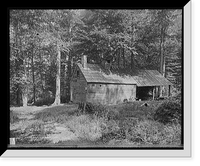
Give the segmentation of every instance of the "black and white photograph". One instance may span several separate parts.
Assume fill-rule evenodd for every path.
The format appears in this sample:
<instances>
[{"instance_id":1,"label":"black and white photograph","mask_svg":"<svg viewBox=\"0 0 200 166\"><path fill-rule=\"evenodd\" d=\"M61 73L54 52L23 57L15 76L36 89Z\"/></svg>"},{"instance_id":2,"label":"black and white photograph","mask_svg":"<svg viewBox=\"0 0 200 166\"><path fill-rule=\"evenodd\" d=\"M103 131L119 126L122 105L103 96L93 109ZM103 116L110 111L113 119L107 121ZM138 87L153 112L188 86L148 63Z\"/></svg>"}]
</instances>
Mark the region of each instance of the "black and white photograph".
<instances>
[{"instance_id":1,"label":"black and white photograph","mask_svg":"<svg viewBox=\"0 0 200 166\"><path fill-rule=\"evenodd\" d=\"M9 47L10 55L9 59L10 65L9 73L10 77L10 126L9 148L16 149L36 148L65 149L141 149L184 149L183 128L185 127L183 121L183 9L169 9L164 9L9 9Z\"/></svg>"}]
</instances>

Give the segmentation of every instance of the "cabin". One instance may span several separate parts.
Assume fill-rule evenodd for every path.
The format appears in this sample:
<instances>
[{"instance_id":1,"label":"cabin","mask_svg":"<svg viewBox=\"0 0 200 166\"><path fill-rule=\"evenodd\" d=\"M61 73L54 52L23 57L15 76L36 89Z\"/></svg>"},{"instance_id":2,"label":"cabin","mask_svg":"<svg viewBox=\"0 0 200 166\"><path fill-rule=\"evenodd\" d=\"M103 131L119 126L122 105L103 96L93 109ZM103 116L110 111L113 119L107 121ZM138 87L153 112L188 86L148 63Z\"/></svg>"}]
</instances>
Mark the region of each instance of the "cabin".
<instances>
[{"instance_id":1,"label":"cabin","mask_svg":"<svg viewBox=\"0 0 200 166\"><path fill-rule=\"evenodd\" d=\"M106 62L104 66L97 64L93 64L87 63L87 56L85 55L81 58L81 63L77 63L72 75L70 83L70 95L71 101L75 103L86 102L94 102L111 105L112 104L117 104L129 101L142 100L148 100L149 98L154 100L160 96L159 92L159 88L165 87L162 96L170 96L170 87L172 84L156 70L139 70L135 71L130 74L117 73L111 72L110 68L111 64L110 62Z\"/></svg>"}]
</instances>

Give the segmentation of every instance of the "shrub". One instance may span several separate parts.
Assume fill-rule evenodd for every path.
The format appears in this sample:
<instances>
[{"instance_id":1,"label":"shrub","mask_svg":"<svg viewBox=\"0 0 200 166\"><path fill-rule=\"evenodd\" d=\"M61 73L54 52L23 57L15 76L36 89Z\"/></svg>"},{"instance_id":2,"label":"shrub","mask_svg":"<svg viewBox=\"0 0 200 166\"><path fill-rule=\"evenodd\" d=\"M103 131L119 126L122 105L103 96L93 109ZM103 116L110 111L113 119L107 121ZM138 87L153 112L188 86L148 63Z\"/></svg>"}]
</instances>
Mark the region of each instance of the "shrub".
<instances>
[{"instance_id":1,"label":"shrub","mask_svg":"<svg viewBox=\"0 0 200 166\"><path fill-rule=\"evenodd\" d=\"M181 101L182 97L182 93L181 92L179 93L174 97L176 101L182 102Z\"/></svg>"},{"instance_id":2,"label":"shrub","mask_svg":"<svg viewBox=\"0 0 200 166\"><path fill-rule=\"evenodd\" d=\"M87 114L91 114L96 116L99 117L105 117L107 115L108 111L108 109L106 108L107 107L99 103L95 103L87 102L85 104L85 108L84 112ZM80 103L79 106L79 110L80 108L83 112L84 106L83 104L85 103Z\"/></svg>"},{"instance_id":3,"label":"shrub","mask_svg":"<svg viewBox=\"0 0 200 166\"><path fill-rule=\"evenodd\" d=\"M16 142L20 144L40 144L49 143L49 141L48 140L44 138L46 133L45 134L44 126L44 122L39 120L32 123L26 127L24 131L21 131L21 133L18 137Z\"/></svg>"},{"instance_id":4,"label":"shrub","mask_svg":"<svg viewBox=\"0 0 200 166\"><path fill-rule=\"evenodd\" d=\"M141 121L137 123L138 124L131 128L130 129L130 130L126 132L126 138L131 141L134 142L136 142L140 144L150 144L169 145L176 145L181 144L181 125L179 124L171 124L165 125L161 123L155 121L149 120L144 120L146 121Z\"/></svg>"},{"instance_id":5,"label":"shrub","mask_svg":"<svg viewBox=\"0 0 200 166\"><path fill-rule=\"evenodd\" d=\"M101 126L102 130L102 135L101 140L102 138L103 142L107 142L113 139L124 139L125 137L123 130L121 130L118 124L115 120L107 120L109 121L105 120L103 124L105 126Z\"/></svg>"},{"instance_id":6,"label":"shrub","mask_svg":"<svg viewBox=\"0 0 200 166\"><path fill-rule=\"evenodd\" d=\"M181 104L179 102L175 102L168 100L164 102L159 106L158 107L155 111L154 116L154 120L158 121L164 124L170 123L172 122L176 122L181 123L182 111Z\"/></svg>"},{"instance_id":7,"label":"shrub","mask_svg":"<svg viewBox=\"0 0 200 166\"><path fill-rule=\"evenodd\" d=\"M10 123L14 123L19 121L19 118L17 113L11 110L10 111Z\"/></svg>"},{"instance_id":8,"label":"shrub","mask_svg":"<svg viewBox=\"0 0 200 166\"><path fill-rule=\"evenodd\" d=\"M119 127L116 121L112 120L107 120L105 117L91 116L87 114L86 115L72 116L70 120L65 123L67 127L77 135L77 137L81 139L82 140L92 141L96 141L102 139L106 140L105 139L109 140L115 137L119 137L120 132L119 131L120 128Z\"/></svg>"},{"instance_id":9,"label":"shrub","mask_svg":"<svg viewBox=\"0 0 200 166\"><path fill-rule=\"evenodd\" d=\"M138 118L130 117L126 117L128 118L123 118L125 119L121 122L120 127L125 130L135 126L139 121Z\"/></svg>"},{"instance_id":10,"label":"shrub","mask_svg":"<svg viewBox=\"0 0 200 166\"><path fill-rule=\"evenodd\" d=\"M34 104L34 105L38 106L49 105L53 104L53 103L55 99L56 98L50 97L46 97L48 98L41 98L37 100Z\"/></svg>"},{"instance_id":11,"label":"shrub","mask_svg":"<svg viewBox=\"0 0 200 166\"><path fill-rule=\"evenodd\" d=\"M155 144L159 143L159 139L161 138L160 132L158 127L159 127L158 122L151 121L147 120L143 121L141 121L137 123L134 127L130 128L126 133L127 139L133 142L143 143L148 144Z\"/></svg>"},{"instance_id":12,"label":"shrub","mask_svg":"<svg viewBox=\"0 0 200 166\"><path fill-rule=\"evenodd\" d=\"M161 141L161 144L165 145L166 144L173 144L180 145L181 143L181 133L182 135L181 129L181 125L179 124L167 124L169 125L165 125L163 132L163 134L165 137L166 138Z\"/></svg>"},{"instance_id":13,"label":"shrub","mask_svg":"<svg viewBox=\"0 0 200 166\"><path fill-rule=\"evenodd\" d=\"M169 98L171 101L177 102L181 103L182 97L182 93L180 92L175 95Z\"/></svg>"},{"instance_id":14,"label":"shrub","mask_svg":"<svg viewBox=\"0 0 200 166\"><path fill-rule=\"evenodd\" d=\"M107 112L107 116L106 116L108 120L119 120L120 119L120 115L118 111L110 110Z\"/></svg>"},{"instance_id":15,"label":"shrub","mask_svg":"<svg viewBox=\"0 0 200 166\"><path fill-rule=\"evenodd\" d=\"M72 119L67 122L66 123L66 127L70 128L70 130L74 132L77 136L79 138L83 140L94 141L98 140L102 135L101 126L101 122L100 120L91 118L89 115L82 115L78 116L73 116Z\"/></svg>"}]
</instances>

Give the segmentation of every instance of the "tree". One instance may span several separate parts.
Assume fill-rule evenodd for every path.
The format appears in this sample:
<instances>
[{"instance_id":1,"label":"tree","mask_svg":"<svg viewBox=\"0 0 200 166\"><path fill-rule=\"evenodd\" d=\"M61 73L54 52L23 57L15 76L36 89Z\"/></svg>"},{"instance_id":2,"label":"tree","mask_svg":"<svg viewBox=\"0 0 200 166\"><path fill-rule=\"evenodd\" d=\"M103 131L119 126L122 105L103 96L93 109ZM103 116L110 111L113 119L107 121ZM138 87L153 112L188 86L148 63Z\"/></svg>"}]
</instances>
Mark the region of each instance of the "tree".
<instances>
[{"instance_id":1,"label":"tree","mask_svg":"<svg viewBox=\"0 0 200 166\"><path fill-rule=\"evenodd\" d=\"M81 32L80 27L83 26L83 23L79 17L79 12L81 11L71 10L45 10L47 11L43 11L43 13L42 17L44 22L41 26L41 30L40 35L41 39L43 39L43 44L46 45L53 45L56 51L57 56L56 62L57 66L56 83L56 90L54 106L60 104L61 100L60 98L61 94L61 89L60 85L61 81L61 52L65 52L65 67L64 72L69 74L67 80L66 78L66 73L63 79L68 81L64 81L64 86L68 88L67 90L69 93L69 85L71 69L71 62L72 56L71 52L72 52L74 46L78 44L80 42L76 39L81 37L80 36L84 37L83 30ZM66 71L67 68L67 73Z\"/></svg>"},{"instance_id":2,"label":"tree","mask_svg":"<svg viewBox=\"0 0 200 166\"><path fill-rule=\"evenodd\" d=\"M18 105L22 102L25 107L29 103L36 103L42 100L50 101L47 97L47 93L51 94L52 103L56 105L70 100L69 95L70 88L69 84L71 75L72 67L76 62L80 62L80 57L84 54L88 55L88 59L89 63L100 63L108 58L112 60L112 67L114 71L134 71L138 69L151 69L158 70L175 84L177 89L181 89L182 51L182 31L181 27L182 15L182 10L11 10L10 15L10 84L11 102Z\"/></svg>"},{"instance_id":3,"label":"tree","mask_svg":"<svg viewBox=\"0 0 200 166\"><path fill-rule=\"evenodd\" d=\"M11 16L10 19L10 30L12 35L10 35L11 46L11 50L14 49L14 54L11 55L11 62L12 60L16 61L14 62L17 67L16 66L17 71L13 78L14 78L14 82L17 86L17 104L21 104L19 102L19 96L21 92L22 96L23 106L27 106L28 98L28 88L30 85L30 81L27 74L27 47L29 47L29 43L30 37L32 32L30 28L30 22L31 12L26 10L21 10L19 11L13 10L9 12Z\"/></svg>"},{"instance_id":4,"label":"tree","mask_svg":"<svg viewBox=\"0 0 200 166\"><path fill-rule=\"evenodd\" d=\"M169 18L171 22L168 29L165 43L165 47L166 63L166 77L172 82L173 82L177 90L181 90L182 84L182 55L183 57L182 50L182 10L172 10Z\"/></svg>"},{"instance_id":5,"label":"tree","mask_svg":"<svg viewBox=\"0 0 200 166\"><path fill-rule=\"evenodd\" d=\"M68 46L69 46L68 42L65 37L65 36L67 32L67 23L65 19L65 16L66 18L68 14L67 11L55 10L44 10L42 14L42 22L40 26L40 30L39 35L42 40L42 45L52 45L54 48L56 52L56 63L57 67L56 80L56 89L55 100L53 104L56 105L60 104L60 72L61 66L60 68L61 62L61 51L64 50L68 51Z\"/></svg>"},{"instance_id":6,"label":"tree","mask_svg":"<svg viewBox=\"0 0 200 166\"><path fill-rule=\"evenodd\" d=\"M107 58L107 57L112 55L113 59L117 59L117 55L120 56L119 52L121 48L121 46L120 42L123 35L121 33L123 29L122 20L123 18L121 13L116 10L93 10L91 11L85 11L85 17L83 18L84 24L85 22L86 27L84 27L85 32L87 33L84 38L80 39L83 40L79 46L79 50L80 52L88 55L88 59L92 62L101 63L102 60Z\"/></svg>"}]
</instances>

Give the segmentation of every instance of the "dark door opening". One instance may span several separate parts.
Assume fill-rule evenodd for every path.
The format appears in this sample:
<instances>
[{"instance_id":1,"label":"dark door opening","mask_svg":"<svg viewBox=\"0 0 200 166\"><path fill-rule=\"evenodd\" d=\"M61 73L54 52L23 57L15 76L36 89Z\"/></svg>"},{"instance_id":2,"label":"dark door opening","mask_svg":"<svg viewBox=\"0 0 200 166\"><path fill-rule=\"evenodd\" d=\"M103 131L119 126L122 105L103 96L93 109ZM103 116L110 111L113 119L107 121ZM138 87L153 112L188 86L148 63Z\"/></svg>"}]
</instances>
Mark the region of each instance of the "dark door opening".
<instances>
[{"instance_id":1,"label":"dark door opening","mask_svg":"<svg viewBox=\"0 0 200 166\"><path fill-rule=\"evenodd\" d=\"M151 86L147 86L149 87L137 87L136 90L136 98L139 100L152 100L153 98L153 88L155 87Z\"/></svg>"}]
</instances>

